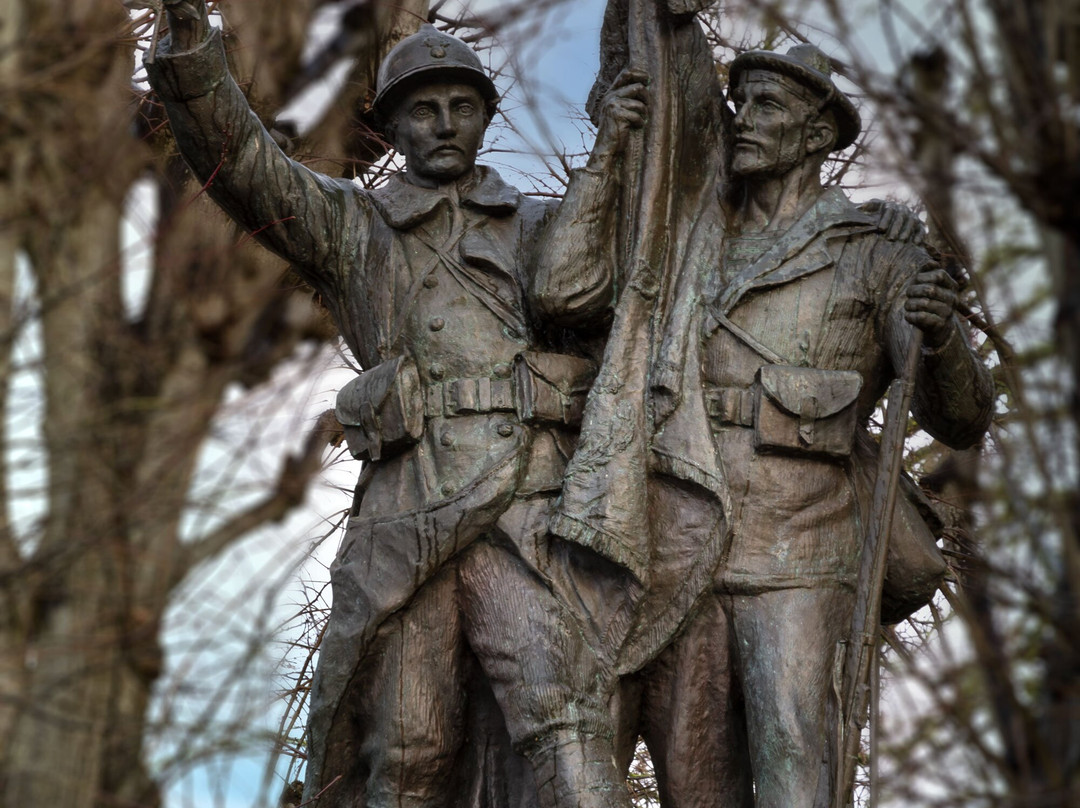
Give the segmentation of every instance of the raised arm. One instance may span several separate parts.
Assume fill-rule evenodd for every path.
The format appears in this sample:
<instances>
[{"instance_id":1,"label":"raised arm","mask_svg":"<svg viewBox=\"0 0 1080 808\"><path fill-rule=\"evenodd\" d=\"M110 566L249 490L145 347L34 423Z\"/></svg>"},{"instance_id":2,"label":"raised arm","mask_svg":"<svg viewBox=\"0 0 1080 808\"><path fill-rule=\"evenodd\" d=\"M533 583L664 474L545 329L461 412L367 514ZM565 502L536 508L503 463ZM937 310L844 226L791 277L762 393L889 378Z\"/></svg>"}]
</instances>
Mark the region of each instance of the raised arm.
<instances>
[{"instance_id":1,"label":"raised arm","mask_svg":"<svg viewBox=\"0 0 1080 808\"><path fill-rule=\"evenodd\" d=\"M161 43L155 62L146 64L151 84L163 102L182 155L200 182L205 183L210 196L235 220L269 248L287 260L317 287L325 290L342 261L341 248L349 242L350 212L360 196L350 183L322 176L287 158L249 108L246 99L228 72L221 34L210 25L203 0L166 3L171 35Z\"/></svg>"},{"instance_id":2,"label":"raised arm","mask_svg":"<svg viewBox=\"0 0 1080 808\"><path fill-rule=\"evenodd\" d=\"M615 303L622 275L643 262L661 277L685 261L681 248L701 213L715 197L715 189L722 180L729 113L722 100L711 51L694 13L710 4L705 0L608 0L601 40L601 69L590 102L590 111L598 121L597 141L588 167L573 176L565 201L539 253L533 286L534 300L538 310L568 325L587 325ZM642 146L619 167L617 157L625 147L630 129L643 127ZM648 117L642 111L626 109L629 102L646 103L645 82L648 86ZM603 98L598 111L592 106L594 98Z\"/></svg>"},{"instance_id":3,"label":"raised arm","mask_svg":"<svg viewBox=\"0 0 1080 808\"><path fill-rule=\"evenodd\" d=\"M604 100L596 142L586 167L573 172L564 200L541 240L536 251L531 293L536 310L561 326L582 327L601 320L613 304L616 291L616 252L619 182L618 164L631 129L642 127L646 111L646 75L633 71L624 71L615 82Z\"/></svg>"}]
</instances>

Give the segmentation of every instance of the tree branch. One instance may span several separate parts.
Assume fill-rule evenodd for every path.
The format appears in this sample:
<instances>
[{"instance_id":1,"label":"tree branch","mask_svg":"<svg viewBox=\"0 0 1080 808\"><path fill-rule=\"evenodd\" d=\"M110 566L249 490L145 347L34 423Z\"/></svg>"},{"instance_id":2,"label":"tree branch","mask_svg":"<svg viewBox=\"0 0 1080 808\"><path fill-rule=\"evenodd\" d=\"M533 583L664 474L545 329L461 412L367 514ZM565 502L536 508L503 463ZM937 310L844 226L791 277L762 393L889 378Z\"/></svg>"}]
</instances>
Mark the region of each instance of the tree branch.
<instances>
[{"instance_id":1,"label":"tree branch","mask_svg":"<svg viewBox=\"0 0 1080 808\"><path fill-rule=\"evenodd\" d=\"M9 438L6 425L6 415L8 408L8 393L12 369L11 354L15 341L13 312L15 289L15 241L13 232L9 229L0 233L0 335L4 335L0 342L0 434L3 446L7 447ZM10 519L10 503L7 482L7 454L0 460L0 573L16 569L21 561L21 554L15 540Z\"/></svg>"},{"instance_id":2,"label":"tree branch","mask_svg":"<svg viewBox=\"0 0 1080 808\"><path fill-rule=\"evenodd\" d=\"M182 559L175 569L169 588L175 587L196 566L218 555L243 536L268 523L281 521L292 509L301 504L310 481L323 467L323 452L327 445L339 446L343 438L343 431L332 410L326 410L319 416L300 453L286 459L272 493L255 505L239 514L205 537L184 547Z\"/></svg>"}]
</instances>

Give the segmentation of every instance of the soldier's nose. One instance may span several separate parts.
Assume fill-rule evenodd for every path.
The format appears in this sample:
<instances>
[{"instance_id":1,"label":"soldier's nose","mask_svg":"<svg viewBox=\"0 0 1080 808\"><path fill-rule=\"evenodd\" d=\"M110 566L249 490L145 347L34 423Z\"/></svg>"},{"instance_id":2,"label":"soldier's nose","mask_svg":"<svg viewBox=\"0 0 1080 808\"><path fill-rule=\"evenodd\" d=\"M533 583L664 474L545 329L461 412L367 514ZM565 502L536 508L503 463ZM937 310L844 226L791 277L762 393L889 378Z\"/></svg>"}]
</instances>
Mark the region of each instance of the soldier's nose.
<instances>
[{"instance_id":1,"label":"soldier's nose","mask_svg":"<svg viewBox=\"0 0 1080 808\"><path fill-rule=\"evenodd\" d=\"M449 137L455 134L455 129L452 115L450 114L449 110L441 110L438 116L437 125L437 134L442 137Z\"/></svg>"}]
</instances>

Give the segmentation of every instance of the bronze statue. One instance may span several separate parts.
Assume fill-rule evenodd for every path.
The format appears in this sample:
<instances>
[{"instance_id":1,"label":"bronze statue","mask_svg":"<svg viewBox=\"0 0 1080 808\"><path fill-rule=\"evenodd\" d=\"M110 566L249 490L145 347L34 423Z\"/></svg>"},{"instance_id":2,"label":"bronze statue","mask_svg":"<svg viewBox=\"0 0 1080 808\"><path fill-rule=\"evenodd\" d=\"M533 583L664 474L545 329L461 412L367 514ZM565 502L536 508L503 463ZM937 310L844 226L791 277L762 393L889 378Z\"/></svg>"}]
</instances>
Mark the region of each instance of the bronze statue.
<instances>
[{"instance_id":1,"label":"bronze statue","mask_svg":"<svg viewBox=\"0 0 1080 808\"><path fill-rule=\"evenodd\" d=\"M862 126L854 104L833 84L829 60L814 46L742 53L730 66L732 112L721 103L691 2L612 0L604 34L612 39L621 19L630 43L622 62L631 71L647 70L650 99L643 154L675 154L670 162L644 167L639 199L571 187L543 246L533 289L539 309L566 326L615 315L608 351L588 403L578 453L571 461L555 527L623 565L641 584L632 620L613 655L624 679L623 718L638 727L652 751L663 806L829 806L846 784L837 781L840 642L849 638L867 524L878 449L866 425L890 380L900 374L917 330L922 332L913 411L921 427L953 447L972 446L986 430L992 410L993 388L956 315L957 285L917 244L885 237L877 216L855 207L839 189L822 187L824 159L853 142ZM892 523L886 618L895 620L927 600L944 572L916 487L907 480ZM661 222L601 226L614 207L630 218L660 214ZM651 253L625 247L627 230L660 246ZM640 456L609 448L619 434Z\"/></svg>"},{"instance_id":2,"label":"bronze statue","mask_svg":"<svg viewBox=\"0 0 1080 808\"><path fill-rule=\"evenodd\" d=\"M955 315L956 285L914 241L885 234L882 216L821 185L822 162L858 136L859 114L831 80L829 62L816 48L744 53L730 67L733 113L719 91L709 49L694 16L705 0L610 0L605 26L594 151L560 205L526 198L474 161L499 97L468 46L428 25L393 49L380 70L375 107L407 170L372 192L313 172L283 155L250 111L225 66L220 36L209 28L203 3L167 0L170 34L148 69L186 160L220 205L318 290L364 371L338 394L338 413L354 455L366 461L332 577L334 602L312 694L306 798L328 806L390 805L626 806L621 770L640 731L654 756L664 806L825 806L837 789L837 646L850 625L877 451L865 423L919 331L923 335L914 412L927 431L955 446L977 442L990 416L992 388ZM892 523L886 618L895 619L929 597L944 568L910 480Z\"/></svg>"},{"instance_id":3,"label":"bronze statue","mask_svg":"<svg viewBox=\"0 0 1080 808\"><path fill-rule=\"evenodd\" d=\"M208 25L204 3L167 2L170 34L147 69L187 162L222 208L266 246L286 259L319 292L364 372L339 393L338 412L354 455L366 460L346 533L331 571L333 605L311 694L306 798L327 806L480 805L603 806L628 804L627 791L612 757L613 730L607 703L611 676L588 637L597 631L582 603L605 601L605 590L623 587L619 572L591 553L548 535L547 525L594 367L573 335L538 318L526 298L531 256L556 205L525 197L474 160L499 99L495 87L468 45L427 25L401 42L383 60L374 104L390 139L405 157L406 170L375 191L315 173L283 154L251 112L227 69L220 35ZM624 117L604 124L601 139L613 148L598 149L579 184L614 184L607 167L627 126L641 123Z\"/></svg>"}]
</instances>

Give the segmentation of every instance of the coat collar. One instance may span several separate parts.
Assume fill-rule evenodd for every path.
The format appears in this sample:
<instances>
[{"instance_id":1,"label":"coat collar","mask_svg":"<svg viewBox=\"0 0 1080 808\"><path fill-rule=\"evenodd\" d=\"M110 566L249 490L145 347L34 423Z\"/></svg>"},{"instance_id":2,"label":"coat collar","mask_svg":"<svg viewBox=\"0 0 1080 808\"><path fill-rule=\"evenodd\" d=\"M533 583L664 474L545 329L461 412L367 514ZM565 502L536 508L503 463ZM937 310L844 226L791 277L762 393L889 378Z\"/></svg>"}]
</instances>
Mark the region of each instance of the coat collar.
<instances>
[{"instance_id":1,"label":"coat collar","mask_svg":"<svg viewBox=\"0 0 1080 808\"><path fill-rule=\"evenodd\" d=\"M412 185L399 173L391 177L386 184L370 192L373 200L386 222L395 229L408 229L430 218L444 200L448 200L448 196L441 191ZM521 195L517 190L503 181L496 171L486 166L476 166L477 183L462 196L462 204L490 215L501 216L509 215L516 211L521 202Z\"/></svg>"},{"instance_id":2,"label":"coat collar","mask_svg":"<svg viewBox=\"0 0 1080 808\"><path fill-rule=\"evenodd\" d=\"M833 265L833 257L827 246L827 238L838 228L853 227L859 230L875 227L876 220L855 207L841 190L835 188L825 190L815 203L757 260L737 275L722 294L719 302L722 311L729 312L748 291L757 288L783 284Z\"/></svg>"}]
</instances>

